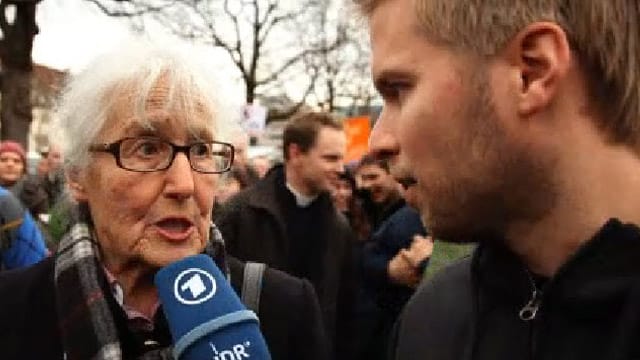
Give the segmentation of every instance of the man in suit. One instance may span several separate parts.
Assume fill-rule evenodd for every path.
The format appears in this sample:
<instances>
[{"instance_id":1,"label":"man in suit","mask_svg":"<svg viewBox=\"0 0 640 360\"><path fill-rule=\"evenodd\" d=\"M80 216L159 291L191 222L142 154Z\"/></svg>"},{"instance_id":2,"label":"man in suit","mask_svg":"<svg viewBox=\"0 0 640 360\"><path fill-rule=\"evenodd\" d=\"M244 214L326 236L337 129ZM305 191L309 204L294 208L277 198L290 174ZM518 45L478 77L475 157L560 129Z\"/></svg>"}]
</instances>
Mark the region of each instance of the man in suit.
<instances>
[{"instance_id":1,"label":"man in suit","mask_svg":"<svg viewBox=\"0 0 640 360\"><path fill-rule=\"evenodd\" d=\"M308 279L313 284L318 295L328 336L337 357L350 357L350 346L354 282L353 260L351 253L353 234L346 220L334 207L329 192L343 168L343 159L346 148L346 138L342 126L326 113L302 113L293 117L285 127L283 138L284 165L273 168L266 177L228 201L216 216L216 221L225 239L229 253L242 260L262 262L295 276Z\"/></svg>"}]
</instances>

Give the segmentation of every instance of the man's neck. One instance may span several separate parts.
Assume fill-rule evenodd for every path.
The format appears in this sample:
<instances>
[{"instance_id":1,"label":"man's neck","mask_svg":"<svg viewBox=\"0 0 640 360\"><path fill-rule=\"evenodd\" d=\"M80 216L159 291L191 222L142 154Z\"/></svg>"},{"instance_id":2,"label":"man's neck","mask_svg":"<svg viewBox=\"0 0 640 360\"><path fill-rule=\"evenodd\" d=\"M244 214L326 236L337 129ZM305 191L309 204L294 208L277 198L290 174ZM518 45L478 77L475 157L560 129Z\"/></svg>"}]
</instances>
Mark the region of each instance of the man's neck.
<instances>
[{"instance_id":1,"label":"man's neck","mask_svg":"<svg viewBox=\"0 0 640 360\"><path fill-rule=\"evenodd\" d=\"M565 176L561 181L560 197L555 207L544 218L532 223L513 223L507 230L506 237L508 246L521 257L532 272L549 277L553 276L562 265L577 251L579 247L592 238L609 219L616 218L623 222L640 224L640 160L629 151L622 148L616 148L598 153L593 151L584 161L576 160L565 164Z\"/></svg>"},{"instance_id":2,"label":"man's neck","mask_svg":"<svg viewBox=\"0 0 640 360\"><path fill-rule=\"evenodd\" d=\"M311 190L305 183L297 171L286 164L284 165L285 179L285 183L296 193L305 197L313 198L318 196L318 194Z\"/></svg>"},{"instance_id":3,"label":"man's neck","mask_svg":"<svg viewBox=\"0 0 640 360\"><path fill-rule=\"evenodd\" d=\"M287 188L293 195L295 199L297 206L301 208L305 208L309 206L317 197L317 195L315 196L306 196L297 191L292 185L287 182L286 181L285 185Z\"/></svg>"}]
</instances>

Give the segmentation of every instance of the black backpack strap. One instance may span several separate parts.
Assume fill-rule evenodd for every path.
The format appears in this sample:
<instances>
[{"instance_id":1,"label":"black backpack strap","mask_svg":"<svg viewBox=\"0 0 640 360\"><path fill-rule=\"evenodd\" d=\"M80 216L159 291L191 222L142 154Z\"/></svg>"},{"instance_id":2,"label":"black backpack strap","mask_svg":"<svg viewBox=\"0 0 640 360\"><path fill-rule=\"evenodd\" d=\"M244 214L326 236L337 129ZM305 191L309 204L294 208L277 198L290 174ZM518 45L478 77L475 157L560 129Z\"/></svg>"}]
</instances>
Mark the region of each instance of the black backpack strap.
<instances>
[{"instance_id":1,"label":"black backpack strap","mask_svg":"<svg viewBox=\"0 0 640 360\"><path fill-rule=\"evenodd\" d=\"M263 275L266 267L265 263L247 262L244 268L244 275L241 295L241 299L247 308L258 314L260 298L262 287L262 283Z\"/></svg>"}]
</instances>

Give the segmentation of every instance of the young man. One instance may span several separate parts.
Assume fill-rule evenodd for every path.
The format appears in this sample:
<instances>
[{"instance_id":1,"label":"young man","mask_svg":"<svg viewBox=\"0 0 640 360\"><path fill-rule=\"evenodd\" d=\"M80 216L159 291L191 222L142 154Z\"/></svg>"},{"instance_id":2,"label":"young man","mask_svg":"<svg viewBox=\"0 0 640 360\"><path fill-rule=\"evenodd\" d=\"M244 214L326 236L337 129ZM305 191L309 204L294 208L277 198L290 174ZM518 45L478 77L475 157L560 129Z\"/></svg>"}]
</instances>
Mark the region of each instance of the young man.
<instances>
[{"instance_id":1,"label":"young man","mask_svg":"<svg viewBox=\"0 0 640 360\"><path fill-rule=\"evenodd\" d=\"M369 155L365 155L361 160L356 169L356 185L359 193L363 200L363 203L367 217L374 231L390 216L406 204L402 197L400 191L400 186L389 171L389 167L386 161L377 159Z\"/></svg>"},{"instance_id":2,"label":"young man","mask_svg":"<svg viewBox=\"0 0 640 360\"><path fill-rule=\"evenodd\" d=\"M390 159L393 173L397 178L415 177L422 199L420 211L433 236L455 242L480 241L473 257L447 269L416 293L400 319L394 355L396 359L631 359L640 356L638 337L640 326L640 229L640 164L640 37L638 33L640 9L636 0L587 1L479 0L358 0L371 25L374 81L386 104L370 140L372 152Z\"/></svg>"},{"instance_id":3,"label":"young man","mask_svg":"<svg viewBox=\"0 0 640 360\"><path fill-rule=\"evenodd\" d=\"M353 234L346 220L334 207L329 192L343 168L343 159L346 148L346 137L340 124L325 113L302 113L291 119L285 128L283 137L284 165L273 168L266 177L228 201L216 216L216 222L222 232L230 254L246 261L262 262L292 275L310 280L318 295L329 340L333 343L337 358L350 357L350 344L354 283L353 261L351 251Z\"/></svg>"}]
</instances>

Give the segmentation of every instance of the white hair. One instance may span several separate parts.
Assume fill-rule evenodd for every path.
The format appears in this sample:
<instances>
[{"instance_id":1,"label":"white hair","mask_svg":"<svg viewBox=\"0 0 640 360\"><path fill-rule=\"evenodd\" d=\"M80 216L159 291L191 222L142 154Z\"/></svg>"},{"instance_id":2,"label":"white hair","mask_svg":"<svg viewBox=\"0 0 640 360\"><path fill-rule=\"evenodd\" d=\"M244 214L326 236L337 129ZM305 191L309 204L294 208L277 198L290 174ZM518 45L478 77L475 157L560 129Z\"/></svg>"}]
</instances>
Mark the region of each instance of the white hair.
<instances>
[{"instance_id":1,"label":"white hair","mask_svg":"<svg viewBox=\"0 0 640 360\"><path fill-rule=\"evenodd\" d=\"M113 110L117 95L132 94L131 100L135 113L142 126L152 128L151 124L144 117L145 104L149 93L161 76L167 80L169 95L166 108L180 108L185 119L194 119L196 110L201 117L203 111L210 116L211 129L215 137L227 138L230 126L235 117L217 83L223 75L211 71L212 66L207 66L195 60L193 48L173 41L158 42L139 38L132 38L125 41L125 45L96 59L83 71L71 79L66 88L58 108L58 119L53 125L53 130L56 134L56 142L60 144L67 168L81 169L87 166L89 161L89 147L96 139ZM191 130L192 123L186 123L187 127Z\"/></svg>"}]
</instances>

